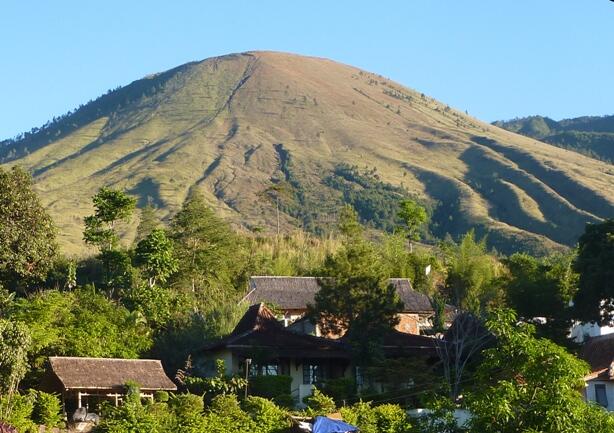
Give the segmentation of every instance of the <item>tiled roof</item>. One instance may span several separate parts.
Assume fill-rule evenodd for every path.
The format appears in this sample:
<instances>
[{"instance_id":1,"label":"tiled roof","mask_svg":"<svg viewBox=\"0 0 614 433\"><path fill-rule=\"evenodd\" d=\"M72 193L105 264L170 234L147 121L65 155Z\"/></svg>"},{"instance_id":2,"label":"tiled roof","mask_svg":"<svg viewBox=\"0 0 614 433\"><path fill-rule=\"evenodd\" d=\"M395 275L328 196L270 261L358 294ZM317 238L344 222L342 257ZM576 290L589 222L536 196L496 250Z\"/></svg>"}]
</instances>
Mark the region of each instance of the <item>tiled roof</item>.
<instances>
[{"instance_id":1,"label":"tiled roof","mask_svg":"<svg viewBox=\"0 0 614 433\"><path fill-rule=\"evenodd\" d=\"M248 293L243 300L251 305L263 302L274 305L286 310L297 309L305 309L307 305L314 303L315 294L320 290L320 279L316 277L297 277L275 276L255 276L250 278Z\"/></svg>"},{"instance_id":2,"label":"tiled roof","mask_svg":"<svg viewBox=\"0 0 614 433\"><path fill-rule=\"evenodd\" d=\"M93 358L79 357L49 357L51 373L55 374L65 389L109 389L122 390L127 382L132 381L138 383L142 390L175 390L176 386L166 375L159 360L136 359Z\"/></svg>"},{"instance_id":3,"label":"tiled roof","mask_svg":"<svg viewBox=\"0 0 614 433\"><path fill-rule=\"evenodd\" d=\"M331 339L309 335L294 331L284 327L275 319L272 312L263 304L257 304L250 307L231 334L224 338L202 348L200 352L214 352L222 349L226 349L249 356L256 351L272 359L282 356L289 356L307 358L338 358L349 359L352 353L351 348L345 338ZM430 356L436 353L435 338L407 334L393 330L385 336L383 343L385 353L393 355L425 355Z\"/></svg>"},{"instance_id":4,"label":"tiled roof","mask_svg":"<svg viewBox=\"0 0 614 433\"><path fill-rule=\"evenodd\" d=\"M311 357L317 358L322 357L331 357L348 358L349 354L346 346L342 342L295 332L286 328L277 321L271 311L263 304L257 304L251 306L237 325L230 335L204 347L201 351L214 351L224 348L237 352L244 352L249 353L256 349L273 358L290 353L294 356Z\"/></svg>"},{"instance_id":5,"label":"tiled roof","mask_svg":"<svg viewBox=\"0 0 614 433\"><path fill-rule=\"evenodd\" d=\"M614 334L605 335L591 338L583 345L580 351L580 357L590 365L592 372L607 370L614 361Z\"/></svg>"},{"instance_id":6,"label":"tiled roof","mask_svg":"<svg viewBox=\"0 0 614 433\"><path fill-rule=\"evenodd\" d=\"M251 305L261 303L267 303L285 310L303 310L310 304L314 304L316 294L321 288L320 281L323 279L316 277L263 276L250 277L248 294L242 299ZM404 312L417 313L432 313L433 309L428 296L413 290L410 280L406 278L390 278L390 283L394 285L400 298L404 305Z\"/></svg>"}]
</instances>

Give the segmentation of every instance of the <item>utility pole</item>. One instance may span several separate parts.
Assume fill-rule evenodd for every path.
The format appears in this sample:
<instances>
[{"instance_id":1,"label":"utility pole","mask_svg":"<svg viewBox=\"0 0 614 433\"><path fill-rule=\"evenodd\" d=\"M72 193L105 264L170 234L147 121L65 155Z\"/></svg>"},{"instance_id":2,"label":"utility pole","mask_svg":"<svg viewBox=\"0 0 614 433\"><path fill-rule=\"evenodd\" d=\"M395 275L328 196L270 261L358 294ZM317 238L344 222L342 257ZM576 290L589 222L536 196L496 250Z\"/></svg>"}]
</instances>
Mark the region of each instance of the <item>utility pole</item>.
<instances>
[{"instance_id":1,"label":"utility pole","mask_svg":"<svg viewBox=\"0 0 614 433\"><path fill-rule=\"evenodd\" d=\"M246 358L245 361L245 381L246 379L245 388L245 396L244 394L245 400L248 396L248 389L249 371L252 360L251 358Z\"/></svg>"}]
</instances>

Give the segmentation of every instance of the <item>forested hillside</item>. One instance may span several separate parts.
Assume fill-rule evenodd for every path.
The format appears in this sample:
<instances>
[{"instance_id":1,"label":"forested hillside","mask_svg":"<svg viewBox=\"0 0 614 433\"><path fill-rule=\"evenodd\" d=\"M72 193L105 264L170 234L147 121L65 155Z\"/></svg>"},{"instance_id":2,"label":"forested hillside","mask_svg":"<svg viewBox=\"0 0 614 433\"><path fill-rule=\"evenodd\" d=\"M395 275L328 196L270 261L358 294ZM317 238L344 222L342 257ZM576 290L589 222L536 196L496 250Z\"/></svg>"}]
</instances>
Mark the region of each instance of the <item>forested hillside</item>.
<instances>
[{"instance_id":1,"label":"forested hillside","mask_svg":"<svg viewBox=\"0 0 614 433\"><path fill-rule=\"evenodd\" d=\"M614 163L614 116L586 116L558 121L542 116L530 116L530 117L515 119L507 121L497 121L492 124L496 126L552 144L556 146L574 151L599 160Z\"/></svg>"}]
</instances>

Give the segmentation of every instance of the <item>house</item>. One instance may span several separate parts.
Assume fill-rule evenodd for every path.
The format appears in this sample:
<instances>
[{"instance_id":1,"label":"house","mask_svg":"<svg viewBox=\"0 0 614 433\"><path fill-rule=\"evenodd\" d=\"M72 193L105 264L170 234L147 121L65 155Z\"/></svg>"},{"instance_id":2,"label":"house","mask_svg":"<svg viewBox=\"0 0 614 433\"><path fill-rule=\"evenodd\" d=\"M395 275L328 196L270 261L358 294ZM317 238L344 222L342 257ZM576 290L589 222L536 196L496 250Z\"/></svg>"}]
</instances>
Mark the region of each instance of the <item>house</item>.
<instances>
[{"instance_id":1,"label":"house","mask_svg":"<svg viewBox=\"0 0 614 433\"><path fill-rule=\"evenodd\" d=\"M589 401L595 402L610 411L614 411L614 334L610 334L601 336L589 338L580 351L580 357L588 363L591 369L591 373L584 378L586 383L585 394L585 398Z\"/></svg>"},{"instance_id":2,"label":"house","mask_svg":"<svg viewBox=\"0 0 614 433\"><path fill-rule=\"evenodd\" d=\"M322 278L316 277L261 276L254 276L249 279L248 294L241 300L251 305L262 303L275 306L280 312L280 319L286 327L291 325L304 317L307 311L307 306L315 304L315 295L320 290ZM411 334L418 334L432 326L431 320L435 313L428 296L413 290L409 279L403 278L393 278L388 281L395 287L404 307L399 316L400 321L396 328L400 331ZM305 321L299 324L300 329L306 330L310 325ZM319 330L311 325L311 334L319 335ZM448 307L449 311L453 307Z\"/></svg>"},{"instance_id":3,"label":"house","mask_svg":"<svg viewBox=\"0 0 614 433\"><path fill-rule=\"evenodd\" d=\"M351 348L344 339L331 339L305 334L284 326L270 309L260 302L251 306L229 335L202 348L193 354L193 367L196 374L205 377L214 375L216 360L220 359L224 361L227 374L236 374L245 375L245 369L249 365L249 375L286 375L291 377L291 395L299 402L312 393L313 385L330 379L343 378L356 378L356 370L353 366ZM393 331L385 339L383 348L386 356L436 356L435 339Z\"/></svg>"},{"instance_id":4,"label":"house","mask_svg":"<svg viewBox=\"0 0 614 433\"><path fill-rule=\"evenodd\" d=\"M589 322L585 323L577 322L571 327L569 337L571 339L576 343L581 344L587 340L594 337L602 336L614 333L614 327L610 326L601 326L598 324L593 322Z\"/></svg>"},{"instance_id":5,"label":"house","mask_svg":"<svg viewBox=\"0 0 614 433\"><path fill-rule=\"evenodd\" d=\"M124 359L73 357L50 357L47 371L42 382L42 386L45 391L61 394L65 413L73 413L77 408L86 407L93 407L102 400L111 400L116 406L122 401L125 395L125 383L130 382L136 382L140 387L141 397L153 399L154 391L172 391L177 389L175 384L167 377L159 360L141 359Z\"/></svg>"}]
</instances>

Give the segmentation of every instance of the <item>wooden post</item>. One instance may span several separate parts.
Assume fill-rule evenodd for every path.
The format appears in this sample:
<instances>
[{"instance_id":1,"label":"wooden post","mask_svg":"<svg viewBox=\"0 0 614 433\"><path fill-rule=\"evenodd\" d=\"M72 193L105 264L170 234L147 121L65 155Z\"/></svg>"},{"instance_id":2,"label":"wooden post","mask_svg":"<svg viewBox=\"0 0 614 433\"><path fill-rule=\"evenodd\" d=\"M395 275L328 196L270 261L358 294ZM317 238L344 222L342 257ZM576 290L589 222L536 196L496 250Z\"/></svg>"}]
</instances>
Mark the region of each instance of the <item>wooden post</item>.
<instances>
[{"instance_id":1,"label":"wooden post","mask_svg":"<svg viewBox=\"0 0 614 433\"><path fill-rule=\"evenodd\" d=\"M80 391L77 394L77 398L78 408L81 408L82 406L82 395Z\"/></svg>"}]
</instances>

